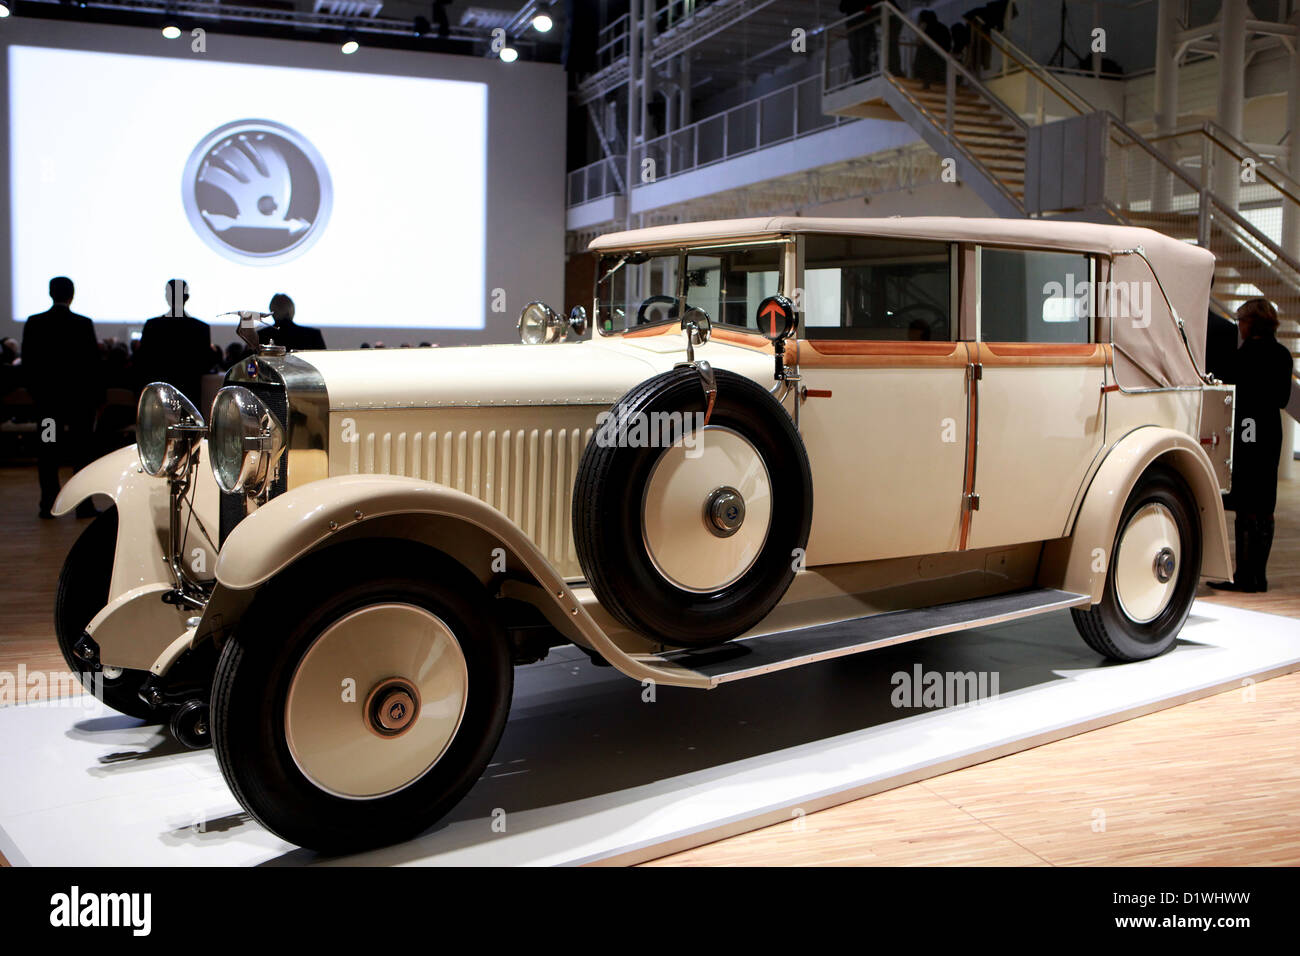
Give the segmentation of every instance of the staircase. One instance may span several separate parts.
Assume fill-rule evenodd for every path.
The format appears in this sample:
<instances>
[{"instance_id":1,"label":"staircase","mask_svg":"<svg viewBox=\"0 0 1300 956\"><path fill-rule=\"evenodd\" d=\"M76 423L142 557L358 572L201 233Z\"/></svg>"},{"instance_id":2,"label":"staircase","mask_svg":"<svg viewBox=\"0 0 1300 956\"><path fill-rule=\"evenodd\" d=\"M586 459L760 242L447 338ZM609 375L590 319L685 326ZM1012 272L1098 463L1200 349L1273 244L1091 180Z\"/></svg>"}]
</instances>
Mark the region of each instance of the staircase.
<instances>
[{"instance_id":1,"label":"staircase","mask_svg":"<svg viewBox=\"0 0 1300 956\"><path fill-rule=\"evenodd\" d=\"M953 93L952 132L987 174L993 178L1023 206L1025 182L1025 130L1008 117L1006 113L993 107L978 94L964 86L957 86ZM893 86L912 103L934 129L947 135L947 96L944 90L933 87L926 89L921 81L900 77L889 77Z\"/></svg>"},{"instance_id":2,"label":"staircase","mask_svg":"<svg viewBox=\"0 0 1300 956\"><path fill-rule=\"evenodd\" d=\"M1032 214L1107 221L1148 227L1209 249L1217 257L1211 300L1229 317L1244 300L1261 295L1275 303L1284 321L1279 336L1299 359L1300 265L1294 250L1284 250L1238 212L1236 201L1217 196L1212 189L1214 166L1254 161L1265 202L1279 202L1287 216L1300 216L1300 184L1211 122L1148 140L1108 113L1098 110L1000 34L973 25L975 43L985 43L1024 85L1026 103L1035 103L1035 128L963 65L939 47L890 3L880 3L870 18L851 18L828 32L822 109L837 115L901 117L942 157L955 157L958 175L1001 217L1024 217L1032 212L1026 201L1026 154L1032 131L1044 121L1102 116L1106 133L1097 146L1103 150L1104 194L1088 206L1054 210L1033 209ZM928 59L931 80L928 85L914 78L920 57Z\"/></svg>"}]
</instances>

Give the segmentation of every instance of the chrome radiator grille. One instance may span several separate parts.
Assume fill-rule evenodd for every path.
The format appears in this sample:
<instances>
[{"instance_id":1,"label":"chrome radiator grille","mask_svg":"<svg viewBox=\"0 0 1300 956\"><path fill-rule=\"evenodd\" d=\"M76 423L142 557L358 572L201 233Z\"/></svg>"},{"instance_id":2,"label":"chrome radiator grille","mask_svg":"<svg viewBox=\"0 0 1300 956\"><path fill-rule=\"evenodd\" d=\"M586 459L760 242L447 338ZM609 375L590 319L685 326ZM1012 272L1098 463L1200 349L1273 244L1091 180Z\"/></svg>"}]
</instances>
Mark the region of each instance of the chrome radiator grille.
<instances>
[{"instance_id":1,"label":"chrome radiator grille","mask_svg":"<svg viewBox=\"0 0 1300 956\"><path fill-rule=\"evenodd\" d=\"M584 448L594 433L595 412L566 409L563 415L550 414L551 425L532 427L458 427L433 429L367 428L364 412L352 418L354 431L346 441L343 420L331 423L331 474L394 474L436 482L478 498L501 511L528 535L557 569L567 577L581 576L571 531L572 492L578 465ZM484 418L495 409L440 411L437 417Z\"/></svg>"}]
</instances>

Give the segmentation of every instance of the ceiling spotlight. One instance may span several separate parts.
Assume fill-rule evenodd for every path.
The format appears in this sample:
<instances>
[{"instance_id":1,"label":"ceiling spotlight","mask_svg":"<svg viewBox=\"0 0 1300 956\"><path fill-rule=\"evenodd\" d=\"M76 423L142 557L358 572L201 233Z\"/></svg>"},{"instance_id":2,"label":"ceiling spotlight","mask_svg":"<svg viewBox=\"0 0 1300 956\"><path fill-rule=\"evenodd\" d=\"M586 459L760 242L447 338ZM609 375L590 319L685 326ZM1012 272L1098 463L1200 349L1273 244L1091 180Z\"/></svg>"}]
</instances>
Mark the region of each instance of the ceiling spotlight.
<instances>
[{"instance_id":1,"label":"ceiling spotlight","mask_svg":"<svg viewBox=\"0 0 1300 956\"><path fill-rule=\"evenodd\" d=\"M355 53L359 50L360 44L356 39L350 38L341 45L341 52L345 55L350 55Z\"/></svg>"},{"instance_id":2,"label":"ceiling spotlight","mask_svg":"<svg viewBox=\"0 0 1300 956\"><path fill-rule=\"evenodd\" d=\"M181 35L182 31L179 27L173 24L168 24L162 28L162 35L166 38L170 40L178 39Z\"/></svg>"},{"instance_id":3,"label":"ceiling spotlight","mask_svg":"<svg viewBox=\"0 0 1300 956\"><path fill-rule=\"evenodd\" d=\"M547 33L553 28L553 21L551 17L544 13L539 13L532 19L532 25L534 29L541 33Z\"/></svg>"},{"instance_id":4,"label":"ceiling spotlight","mask_svg":"<svg viewBox=\"0 0 1300 956\"><path fill-rule=\"evenodd\" d=\"M511 63L517 60L518 56L518 52L514 48L506 46L502 48L499 53L499 57L502 62Z\"/></svg>"},{"instance_id":5,"label":"ceiling spotlight","mask_svg":"<svg viewBox=\"0 0 1300 956\"><path fill-rule=\"evenodd\" d=\"M7 2L0 2L0 19L7 18L10 14L10 10Z\"/></svg>"}]
</instances>

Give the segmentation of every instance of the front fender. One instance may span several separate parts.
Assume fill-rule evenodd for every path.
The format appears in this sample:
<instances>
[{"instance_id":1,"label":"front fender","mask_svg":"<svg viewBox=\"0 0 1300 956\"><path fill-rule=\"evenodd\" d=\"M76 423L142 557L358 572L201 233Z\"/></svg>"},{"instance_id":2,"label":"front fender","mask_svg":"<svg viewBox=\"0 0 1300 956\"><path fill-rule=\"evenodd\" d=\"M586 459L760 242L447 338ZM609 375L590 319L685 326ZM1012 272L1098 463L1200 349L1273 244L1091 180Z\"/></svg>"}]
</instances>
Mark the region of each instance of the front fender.
<instances>
[{"instance_id":1,"label":"front fender","mask_svg":"<svg viewBox=\"0 0 1300 956\"><path fill-rule=\"evenodd\" d=\"M140 466L135 444L105 455L76 473L60 491L53 509L55 514L65 514L96 493L112 498L118 513L118 531L109 596L110 603L136 588L172 580L166 559L169 502L167 482L144 474Z\"/></svg>"},{"instance_id":2,"label":"front fender","mask_svg":"<svg viewBox=\"0 0 1300 956\"><path fill-rule=\"evenodd\" d=\"M161 601L161 595L174 586L168 559L170 506L168 481L145 474L140 467L135 445L109 453L77 472L60 491L53 509L56 514L65 514L94 494L110 497L117 511L117 536L107 602L87 628L100 645L101 660L108 665L147 669L185 628L185 613ZM218 493L209 468L202 464L195 471L194 516L182 505L181 522L190 521L184 557L197 577L208 578L216 561L216 547L200 529L216 534L218 518ZM206 441L200 445L200 457L206 453Z\"/></svg>"},{"instance_id":3,"label":"front fender","mask_svg":"<svg viewBox=\"0 0 1300 956\"><path fill-rule=\"evenodd\" d=\"M1091 596L1093 603L1101 601L1112 550L1123 508L1142 473L1158 461L1175 469L1187 483L1195 499L1202 531L1202 556L1201 577L1231 578L1232 574L1223 504L1214 467L1200 444L1180 431L1147 425L1128 433L1111 447L1087 489L1070 536L1047 545L1040 583Z\"/></svg>"},{"instance_id":4,"label":"front fender","mask_svg":"<svg viewBox=\"0 0 1300 956\"><path fill-rule=\"evenodd\" d=\"M531 539L503 513L474 497L436 483L394 475L346 475L314 481L277 496L243 519L225 539L216 567L217 586L197 635L228 633L252 601L252 593L306 555L334 541L400 536L430 543L466 563L489 565L493 548L503 548L511 572L524 572L544 594L545 613L565 635L591 648L628 676L668 683L685 683L679 674L639 659L617 646ZM466 541L472 542L473 555L466 553Z\"/></svg>"}]
</instances>

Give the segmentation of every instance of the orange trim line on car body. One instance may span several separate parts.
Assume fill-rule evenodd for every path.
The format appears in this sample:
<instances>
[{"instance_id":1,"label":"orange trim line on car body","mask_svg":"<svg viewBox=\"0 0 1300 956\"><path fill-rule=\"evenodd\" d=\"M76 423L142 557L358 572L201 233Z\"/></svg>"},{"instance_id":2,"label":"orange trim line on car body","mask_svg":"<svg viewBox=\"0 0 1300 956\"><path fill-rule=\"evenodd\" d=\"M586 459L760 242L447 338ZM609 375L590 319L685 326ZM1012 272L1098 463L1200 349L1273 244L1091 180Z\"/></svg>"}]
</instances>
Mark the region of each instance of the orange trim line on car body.
<instances>
[{"instance_id":1,"label":"orange trim line on car body","mask_svg":"<svg viewBox=\"0 0 1300 956\"><path fill-rule=\"evenodd\" d=\"M664 322L659 324L640 326L622 332L624 338L635 338L652 337L666 334L673 331L680 332L680 325L672 322Z\"/></svg>"},{"instance_id":2,"label":"orange trim line on car body","mask_svg":"<svg viewBox=\"0 0 1300 956\"><path fill-rule=\"evenodd\" d=\"M1057 343L994 343L980 342L979 347L979 357L975 360L988 367L1103 366L1107 364L1107 347L1101 343L1083 343L1079 344Z\"/></svg>"},{"instance_id":3,"label":"orange trim line on car body","mask_svg":"<svg viewBox=\"0 0 1300 956\"><path fill-rule=\"evenodd\" d=\"M871 368L878 367L959 367L968 363L963 342L889 341L867 341L820 339L801 339L799 356L800 366L811 367Z\"/></svg>"},{"instance_id":4,"label":"orange trim line on car body","mask_svg":"<svg viewBox=\"0 0 1300 956\"><path fill-rule=\"evenodd\" d=\"M711 329L711 339L770 354L774 351L772 343L759 332L742 330L738 328L714 325ZM634 339L655 337L673 333L680 333L680 325L670 321L658 324L634 328L622 333L624 338Z\"/></svg>"},{"instance_id":5,"label":"orange trim line on car body","mask_svg":"<svg viewBox=\"0 0 1300 956\"><path fill-rule=\"evenodd\" d=\"M978 442L978 379L973 373L973 365L979 359L979 347L977 343L963 343L968 368L967 377L967 437L965 466L961 507L961 525L958 550L963 551L967 550L972 521L971 496L974 492L976 473Z\"/></svg>"}]
</instances>

